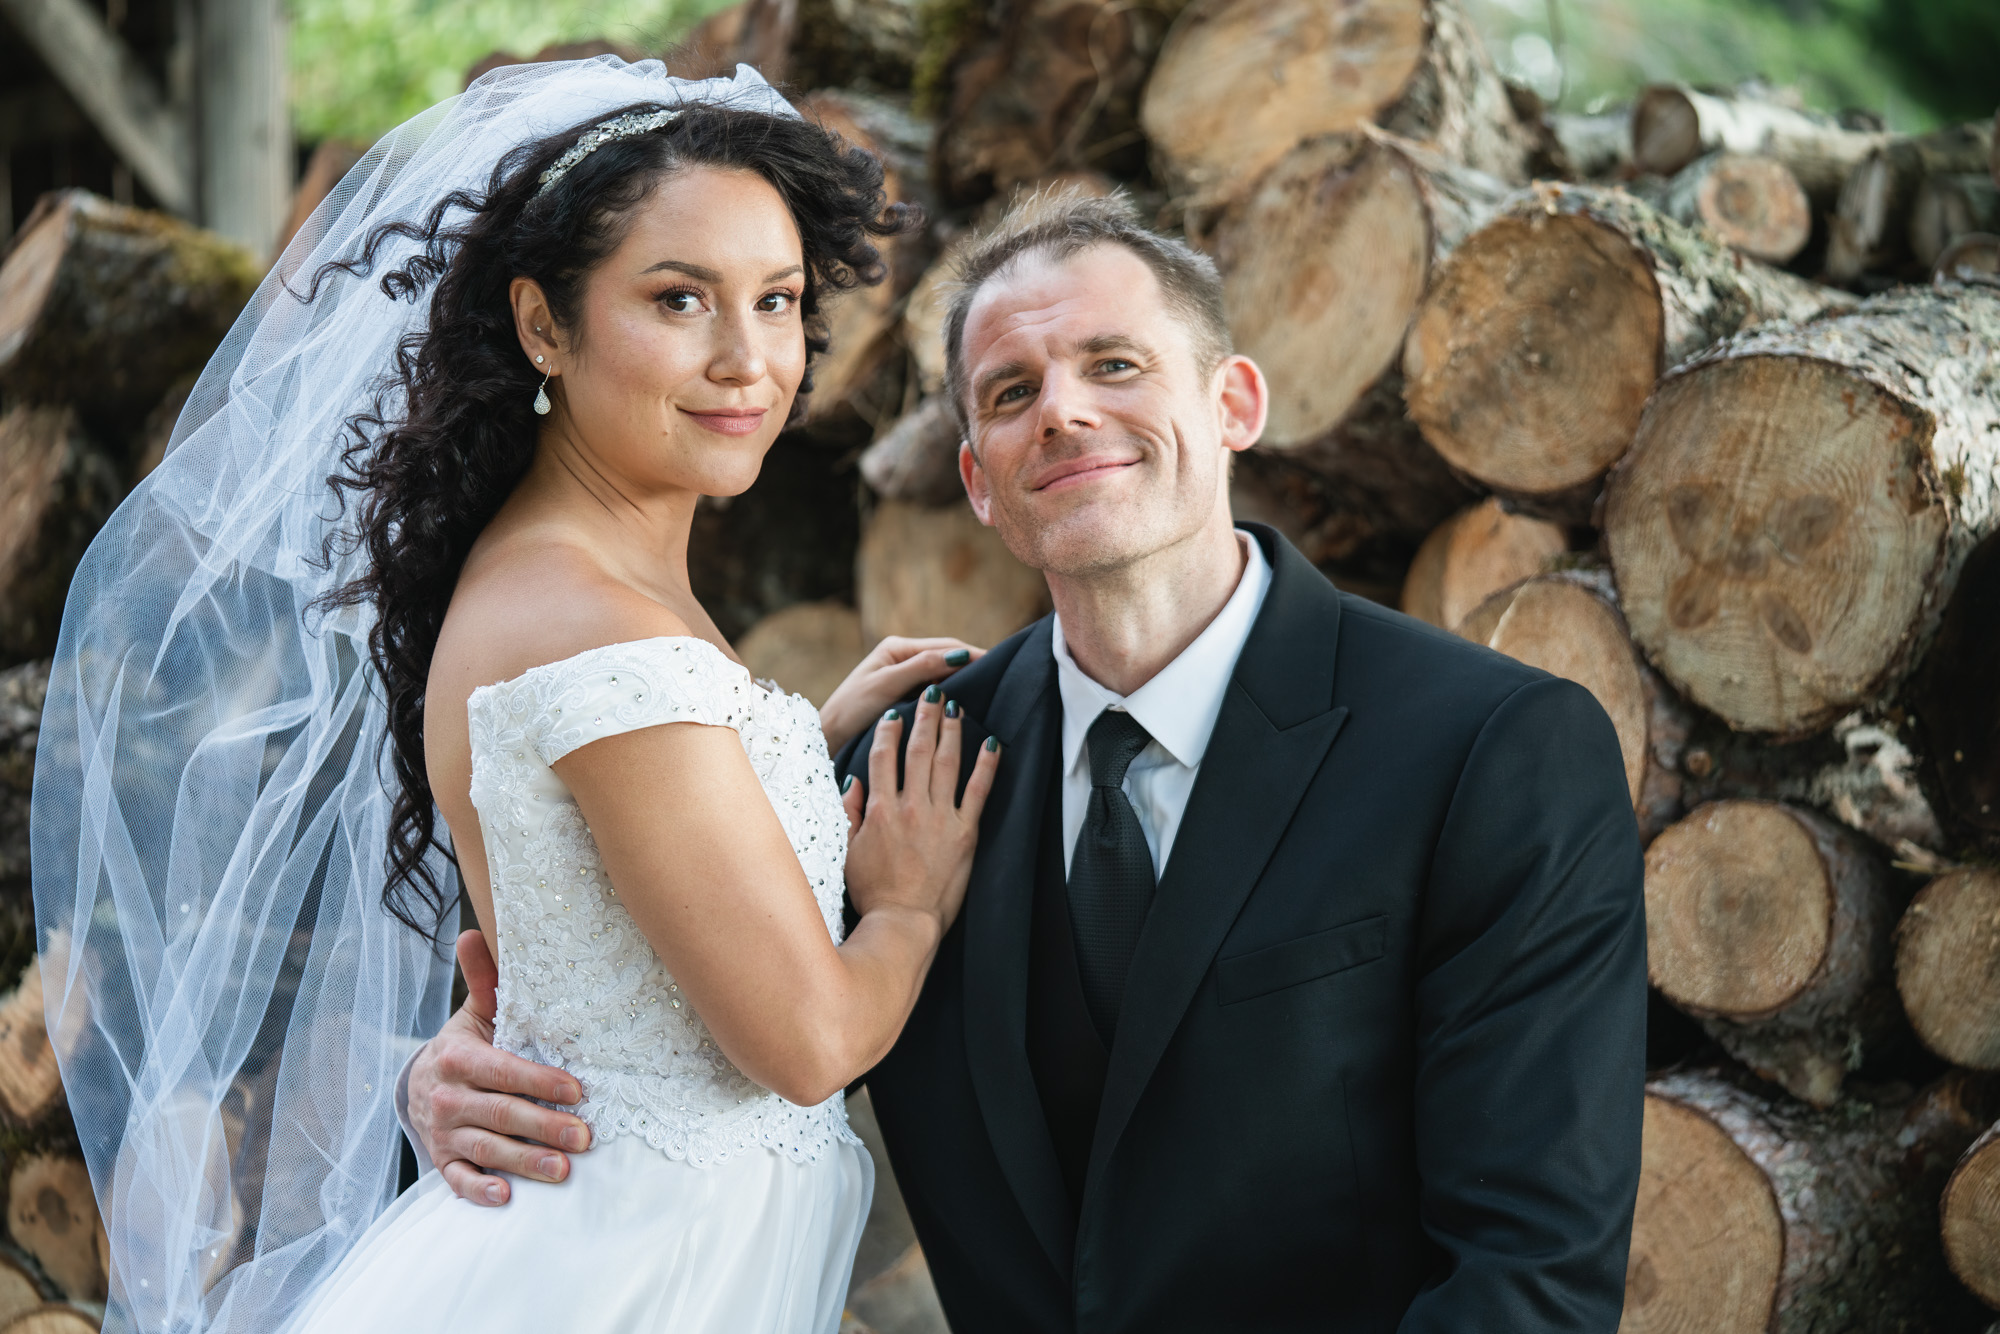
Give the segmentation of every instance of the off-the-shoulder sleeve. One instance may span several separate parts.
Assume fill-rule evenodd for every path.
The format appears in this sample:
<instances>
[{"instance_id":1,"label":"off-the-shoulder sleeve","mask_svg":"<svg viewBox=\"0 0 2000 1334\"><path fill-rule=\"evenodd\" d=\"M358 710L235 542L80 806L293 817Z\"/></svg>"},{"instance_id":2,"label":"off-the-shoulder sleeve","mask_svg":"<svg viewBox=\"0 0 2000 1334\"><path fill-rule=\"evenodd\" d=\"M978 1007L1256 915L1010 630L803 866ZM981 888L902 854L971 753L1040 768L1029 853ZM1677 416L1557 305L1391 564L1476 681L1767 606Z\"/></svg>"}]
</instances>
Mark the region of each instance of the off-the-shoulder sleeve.
<instances>
[{"instance_id":1,"label":"off-the-shoulder sleeve","mask_svg":"<svg viewBox=\"0 0 2000 1334\"><path fill-rule=\"evenodd\" d=\"M528 716L520 719L524 736L545 764L551 765L578 748L600 738L667 723L682 722L738 728L748 719L753 683L747 671L705 640L674 636L610 645L525 673L518 684L529 687Z\"/></svg>"}]
</instances>

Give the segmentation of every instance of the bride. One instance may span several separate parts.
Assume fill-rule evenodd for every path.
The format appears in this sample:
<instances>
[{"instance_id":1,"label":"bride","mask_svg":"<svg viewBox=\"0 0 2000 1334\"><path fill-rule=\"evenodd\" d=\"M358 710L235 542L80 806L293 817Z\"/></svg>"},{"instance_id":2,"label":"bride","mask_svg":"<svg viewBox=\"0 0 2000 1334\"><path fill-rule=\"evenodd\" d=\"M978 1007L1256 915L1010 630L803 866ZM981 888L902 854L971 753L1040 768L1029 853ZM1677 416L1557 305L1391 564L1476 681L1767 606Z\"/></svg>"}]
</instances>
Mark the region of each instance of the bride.
<instances>
[{"instance_id":1,"label":"bride","mask_svg":"<svg viewBox=\"0 0 2000 1334\"><path fill-rule=\"evenodd\" d=\"M956 641L890 641L820 709L752 680L689 589L686 548L697 497L745 491L778 432L802 414L828 296L882 272L872 243L911 224L883 201L880 166L799 116L751 71L695 84L603 58L499 71L379 144L294 244L199 383L165 464L114 517L75 581L47 706L35 805L36 892L51 1022L112 1245L114 1326L140 1330L527 1330L824 1331L837 1329L874 1170L846 1122L841 1091L892 1045L961 898L997 749L961 756L958 711L937 692L877 731L869 795L836 793L829 754L882 708L970 657ZM439 940L456 902L451 863L499 963L496 1045L574 1076L593 1149L561 1188L522 1178L505 1211L463 1204L433 1171L396 1201L392 1083L409 1041L438 1027L449 988ZM860 918L843 932L843 888Z\"/></svg>"}]
</instances>

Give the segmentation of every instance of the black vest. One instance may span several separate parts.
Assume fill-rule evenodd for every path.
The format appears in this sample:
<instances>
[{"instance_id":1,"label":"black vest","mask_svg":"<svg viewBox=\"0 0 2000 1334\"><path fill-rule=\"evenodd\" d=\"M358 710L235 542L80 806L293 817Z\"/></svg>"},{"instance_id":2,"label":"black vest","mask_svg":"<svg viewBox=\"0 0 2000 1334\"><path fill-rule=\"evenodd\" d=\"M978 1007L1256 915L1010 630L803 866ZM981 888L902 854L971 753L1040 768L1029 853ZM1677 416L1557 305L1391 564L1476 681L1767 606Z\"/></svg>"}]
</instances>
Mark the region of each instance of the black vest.
<instances>
[{"instance_id":1,"label":"black vest","mask_svg":"<svg viewBox=\"0 0 2000 1334\"><path fill-rule=\"evenodd\" d=\"M1037 856L1029 961L1026 1050L1074 1216L1080 1208L1109 1058L1086 1008L1069 920L1064 860L1061 774L1054 772L1048 782Z\"/></svg>"}]
</instances>

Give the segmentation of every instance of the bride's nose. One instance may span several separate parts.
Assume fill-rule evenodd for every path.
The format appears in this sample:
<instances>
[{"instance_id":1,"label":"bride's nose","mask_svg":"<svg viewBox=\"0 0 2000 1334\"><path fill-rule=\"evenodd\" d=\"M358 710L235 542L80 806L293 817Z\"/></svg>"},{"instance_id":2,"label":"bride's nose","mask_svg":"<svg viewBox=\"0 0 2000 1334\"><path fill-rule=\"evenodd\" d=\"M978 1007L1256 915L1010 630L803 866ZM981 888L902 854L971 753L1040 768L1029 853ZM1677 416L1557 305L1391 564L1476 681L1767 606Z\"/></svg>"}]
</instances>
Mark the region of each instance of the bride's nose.
<instances>
[{"instance_id":1,"label":"bride's nose","mask_svg":"<svg viewBox=\"0 0 2000 1334\"><path fill-rule=\"evenodd\" d=\"M716 382L740 385L754 384L768 374L767 356L754 321L741 312L721 315L713 325L716 339L707 373L709 379Z\"/></svg>"}]
</instances>

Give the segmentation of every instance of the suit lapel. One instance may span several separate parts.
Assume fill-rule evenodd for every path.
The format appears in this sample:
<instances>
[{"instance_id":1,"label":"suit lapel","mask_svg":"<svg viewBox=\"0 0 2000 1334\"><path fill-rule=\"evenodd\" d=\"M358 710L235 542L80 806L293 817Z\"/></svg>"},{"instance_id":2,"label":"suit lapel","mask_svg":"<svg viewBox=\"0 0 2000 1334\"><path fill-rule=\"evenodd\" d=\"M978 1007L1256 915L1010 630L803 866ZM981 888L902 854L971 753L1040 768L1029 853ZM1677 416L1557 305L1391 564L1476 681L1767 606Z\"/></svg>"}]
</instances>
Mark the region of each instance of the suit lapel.
<instances>
[{"instance_id":1,"label":"suit lapel","mask_svg":"<svg viewBox=\"0 0 2000 1334\"><path fill-rule=\"evenodd\" d=\"M1348 713L1331 702L1340 597L1322 575L1272 530L1244 524L1263 545L1273 564L1273 581L1236 667L1134 958L1093 1143L1091 1175L1083 1207L1090 1208L1107 1161L1223 939L1262 873Z\"/></svg>"},{"instance_id":2,"label":"suit lapel","mask_svg":"<svg viewBox=\"0 0 2000 1334\"><path fill-rule=\"evenodd\" d=\"M1060 722L1049 621L1045 620L1029 631L999 684L984 722L1005 748L987 806L965 904L965 1038L972 1083L998 1160L1032 1227L1066 1283L1072 1271L1074 1222L1027 1054L1027 995L1036 856L1049 776L1054 768Z\"/></svg>"}]
</instances>

